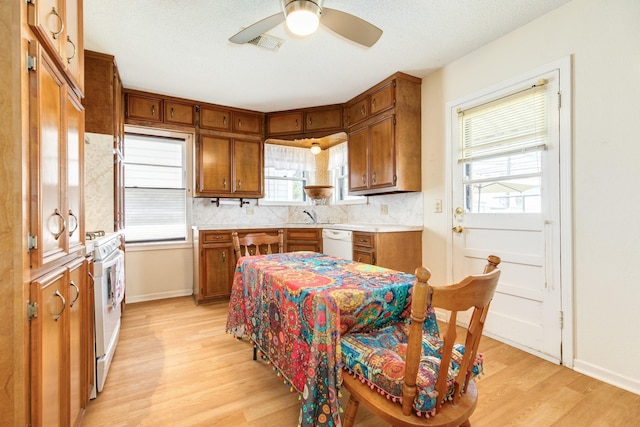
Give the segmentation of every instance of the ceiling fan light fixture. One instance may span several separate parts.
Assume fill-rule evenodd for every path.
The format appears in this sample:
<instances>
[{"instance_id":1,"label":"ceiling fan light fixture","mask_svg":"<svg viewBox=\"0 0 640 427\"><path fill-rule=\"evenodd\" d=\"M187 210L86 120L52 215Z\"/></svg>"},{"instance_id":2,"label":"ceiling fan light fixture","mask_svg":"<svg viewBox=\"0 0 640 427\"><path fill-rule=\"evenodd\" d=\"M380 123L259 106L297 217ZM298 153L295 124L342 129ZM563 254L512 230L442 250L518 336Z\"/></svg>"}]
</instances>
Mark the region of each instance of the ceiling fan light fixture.
<instances>
[{"instance_id":1,"label":"ceiling fan light fixture","mask_svg":"<svg viewBox=\"0 0 640 427\"><path fill-rule=\"evenodd\" d=\"M319 25L321 10L321 6L316 2L309 0L293 0L286 4L285 8L286 24L288 29L293 33L300 36L306 36L315 32Z\"/></svg>"}]
</instances>

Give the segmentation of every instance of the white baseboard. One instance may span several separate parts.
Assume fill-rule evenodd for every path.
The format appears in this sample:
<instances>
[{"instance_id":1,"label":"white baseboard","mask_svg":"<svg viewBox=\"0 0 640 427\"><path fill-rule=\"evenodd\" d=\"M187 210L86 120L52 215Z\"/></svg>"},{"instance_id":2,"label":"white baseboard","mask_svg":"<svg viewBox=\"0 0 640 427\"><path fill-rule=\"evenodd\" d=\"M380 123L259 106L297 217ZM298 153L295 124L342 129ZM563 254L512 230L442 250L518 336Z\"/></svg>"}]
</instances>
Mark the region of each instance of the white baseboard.
<instances>
[{"instance_id":1,"label":"white baseboard","mask_svg":"<svg viewBox=\"0 0 640 427\"><path fill-rule=\"evenodd\" d=\"M574 370L578 372L597 379L630 392L640 395L640 381L636 379L630 378L578 359L574 359Z\"/></svg>"},{"instance_id":2,"label":"white baseboard","mask_svg":"<svg viewBox=\"0 0 640 427\"><path fill-rule=\"evenodd\" d=\"M183 290L179 290L167 292L149 294L132 296L126 294L126 303L133 303L164 299L184 296L188 296L193 294L193 289L185 289Z\"/></svg>"}]
</instances>

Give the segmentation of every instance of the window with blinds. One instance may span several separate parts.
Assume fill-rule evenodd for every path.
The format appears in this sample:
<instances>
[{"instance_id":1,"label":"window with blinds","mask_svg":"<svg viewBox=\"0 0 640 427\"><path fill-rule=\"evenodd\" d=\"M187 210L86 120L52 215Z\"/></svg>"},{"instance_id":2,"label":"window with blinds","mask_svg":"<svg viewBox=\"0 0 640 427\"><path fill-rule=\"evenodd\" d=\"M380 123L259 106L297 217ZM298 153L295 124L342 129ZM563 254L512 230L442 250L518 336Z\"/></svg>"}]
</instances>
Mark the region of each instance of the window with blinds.
<instances>
[{"instance_id":1,"label":"window with blinds","mask_svg":"<svg viewBox=\"0 0 640 427\"><path fill-rule=\"evenodd\" d=\"M530 87L488 102L458 111L458 129L459 135L458 160L462 165L465 200L465 211L469 213L537 213L541 211L541 194L542 156L547 144L547 137L549 93L547 81L542 79Z\"/></svg>"},{"instance_id":2,"label":"window with blinds","mask_svg":"<svg viewBox=\"0 0 640 427\"><path fill-rule=\"evenodd\" d=\"M126 134L124 142L125 150L124 166L125 188L125 218L126 224L125 235L128 243L134 243L168 241L187 241L187 208L185 140L163 137L132 134Z\"/></svg>"}]
</instances>

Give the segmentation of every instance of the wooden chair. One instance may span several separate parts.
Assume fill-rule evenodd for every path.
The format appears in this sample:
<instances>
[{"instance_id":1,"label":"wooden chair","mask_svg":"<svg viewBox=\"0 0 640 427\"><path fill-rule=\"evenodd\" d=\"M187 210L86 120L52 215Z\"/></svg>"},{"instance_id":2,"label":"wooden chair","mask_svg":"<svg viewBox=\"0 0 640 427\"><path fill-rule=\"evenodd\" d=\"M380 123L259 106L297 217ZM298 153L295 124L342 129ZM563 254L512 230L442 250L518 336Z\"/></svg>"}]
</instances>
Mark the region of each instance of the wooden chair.
<instances>
[{"instance_id":1,"label":"wooden chair","mask_svg":"<svg viewBox=\"0 0 640 427\"><path fill-rule=\"evenodd\" d=\"M416 280L413 290L410 325L402 323L369 333L346 334L341 340L343 360L346 369L343 384L351 395L344 416L344 427L352 427L361 401L370 411L395 427L414 426L470 426L469 418L476 406L477 392L473 379L482 369L482 357L477 352L489 306L498 283L500 257L489 256L483 275L472 275L451 286L432 287L428 283L431 274L428 269L421 267L416 270ZM422 330L428 305L450 311L449 322L442 338L431 336ZM466 332L464 350L460 344L455 344L457 313L473 308ZM397 363L393 374L397 380L395 390L400 396L389 392L389 376L383 377L382 371L389 370L388 360L384 352L392 352L389 347L401 350L395 355ZM360 366L347 356L352 349L356 353L369 354L371 358L363 357ZM373 342L381 345L371 353L366 353ZM399 337L404 341L394 348L394 341ZM375 361L369 366L364 366L368 360ZM406 358L400 355L406 348ZM450 366L449 370L439 369L445 366Z\"/></svg>"},{"instance_id":2,"label":"wooden chair","mask_svg":"<svg viewBox=\"0 0 640 427\"><path fill-rule=\"evenodd\" d=\"M250 233L241 238L239 237L237 232L232 232L232 237L236 262L243 256L262 254L282 253L284 246L283 230L279 229L277 235L270 235L263 232L261 233ZM274 252L273 246L277 245L277 251ZM252 251L251 247L255 247Z\"/></svg>"}]
</instances>

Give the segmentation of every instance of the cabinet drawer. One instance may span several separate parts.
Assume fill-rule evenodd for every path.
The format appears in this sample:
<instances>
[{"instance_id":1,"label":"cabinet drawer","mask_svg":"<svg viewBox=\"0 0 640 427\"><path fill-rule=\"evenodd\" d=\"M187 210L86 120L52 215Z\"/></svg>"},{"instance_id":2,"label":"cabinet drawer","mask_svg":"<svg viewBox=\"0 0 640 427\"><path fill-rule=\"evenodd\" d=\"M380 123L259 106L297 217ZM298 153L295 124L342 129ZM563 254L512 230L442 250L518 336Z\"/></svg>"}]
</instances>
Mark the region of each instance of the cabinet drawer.
<instances>
[{"instance_id":1,"label":"cabinet drawer","mask_svg":"<svg viewBox=\"0 0 640 427\"><path fill-rule=\"evenodd\" d=\"M372 252L367 252L355 250L353 252L353 260L359 262L368 264L375 265L375 260L374 253Z\"/></svg>"},{"instance_id":2,"label":"cabinet drawer","mask_svg":"<svg viewBox=\"0 0 640 427\"><path fill-rule=\"evenodd\" d=\"M303 130L303 116L302 112L292 112L292 113L269 115L267 121L268 128L266 132L270 135L287 134L300 134Z\"/></svg>"},{"instance_id":3,"label":"cabinet drawer","mask_svg":"<svg viewBox=\"0 0 640 427\"><path fill-rule=\"evenodd\" d=\"M159 98L151 97L140 95L127 94L127 104L126 106L127 118L159 122L163 122L163 100Z\"/></svg>"},{"instance_id":4,"label":"cabinet drawer","mask_svg":"<svg viewBox=\"0 0 640 427\"><path fill-rule=\"evenodd\" d=\"M288 229L287 232L287 240L302 240L306 241L313 240L318 241L320 238L320 229Z\"/></svg>"},{"instance_id":5,"label":"cabinet drawer","mask_svg":"<svg viewBox=\"0 0 640 427\"><path fill-rule=\"evenodd\" d=\"M203 106L200 109L200 128L227 131L231 130L231 111L229 110L215 108Z\"/></svg>"},{"instance_id":6,"label":"cabinet drawer","mask_svg":"<svg viewBox=\"0 0 640 427\"><path fill-rule=\"evenodd\" d=\"M348 105L348 116L349 126L352 126L365 120L369 117L369 112L368 97L365 97L357 99Z\"/></svg>"},{"instance_id":7,"label":"cabinet drawer","mask_svg":"<svg viewBox=\"0 0 640 427\"><path fill-rule=\"evenodd\" d=\"M264 118L260 115L244 113L233 113L233 123L232 130L235 132L257 134L259 135L262 134L263 125L262 124Z\"/></svg>"},{"instance_id":8,"label":"cabinet drawer","mask_svg":"<svg viewBox=\"0 0 640 427\"><path fill-rule=\"evenodd\" d=\"M390 82L370 95L370 115L374 115L382 111L384 111L393 107L395 103L395 87L394 82Z\"/></svg>"},{"instance_id":9,"label":"cabinet drawer","mask_svg":"<svg viewBox=\"0 0 640 427\"><path fill-rule=\"evenodd\" d=\"M305 120L304 124L305 132L326 131L340 131L342 128L342 107L338 107L334 108L305 112Z\"/></svg>"},{"instance_id":10,"label":"cabinet drawer","mask_svg":"<svg viewBox=\"0 0 640 427\"><path fill-rule=\"evenodd\" d=\"M231 231L203 231L202 233L201 240L202 244L207 244L226 243L231 242Z\"/></svg>"},{"instance_id":11,"label":"cabinet drawer","mask_svg":"<svg viewBox=\"0 0 640 427\"><path fill-rule=\"evenodd\" d=\"M194 110L193 105L167 101L165 101L164 120L167 123L171 123L189 125L194 125Z\"/></svg>"},{"instance_id":12,"label":"cabinet drawer","mask_svg":"<svg viewBox=\"0 0 640 427\"><path fill-rule=\"evenodd\" d=\"M373 249L375 247L374 240L374 234L370 233L363 233L357 232L359 233L353 232L353 242L354 246L365 248L369 248Z\"/></svg>"},{"instance_id":13,"label":"cabinet drawer","mask_svg":"<svg viewBox=\"0 0 640 427\"><path fill-rule=\"evenodd\" d=\"M319 246L317 243L304 243L292 242L287 245L287 252L308 251L314 252L318 252L320 251Z\"/></svg>"}]
</instances>

